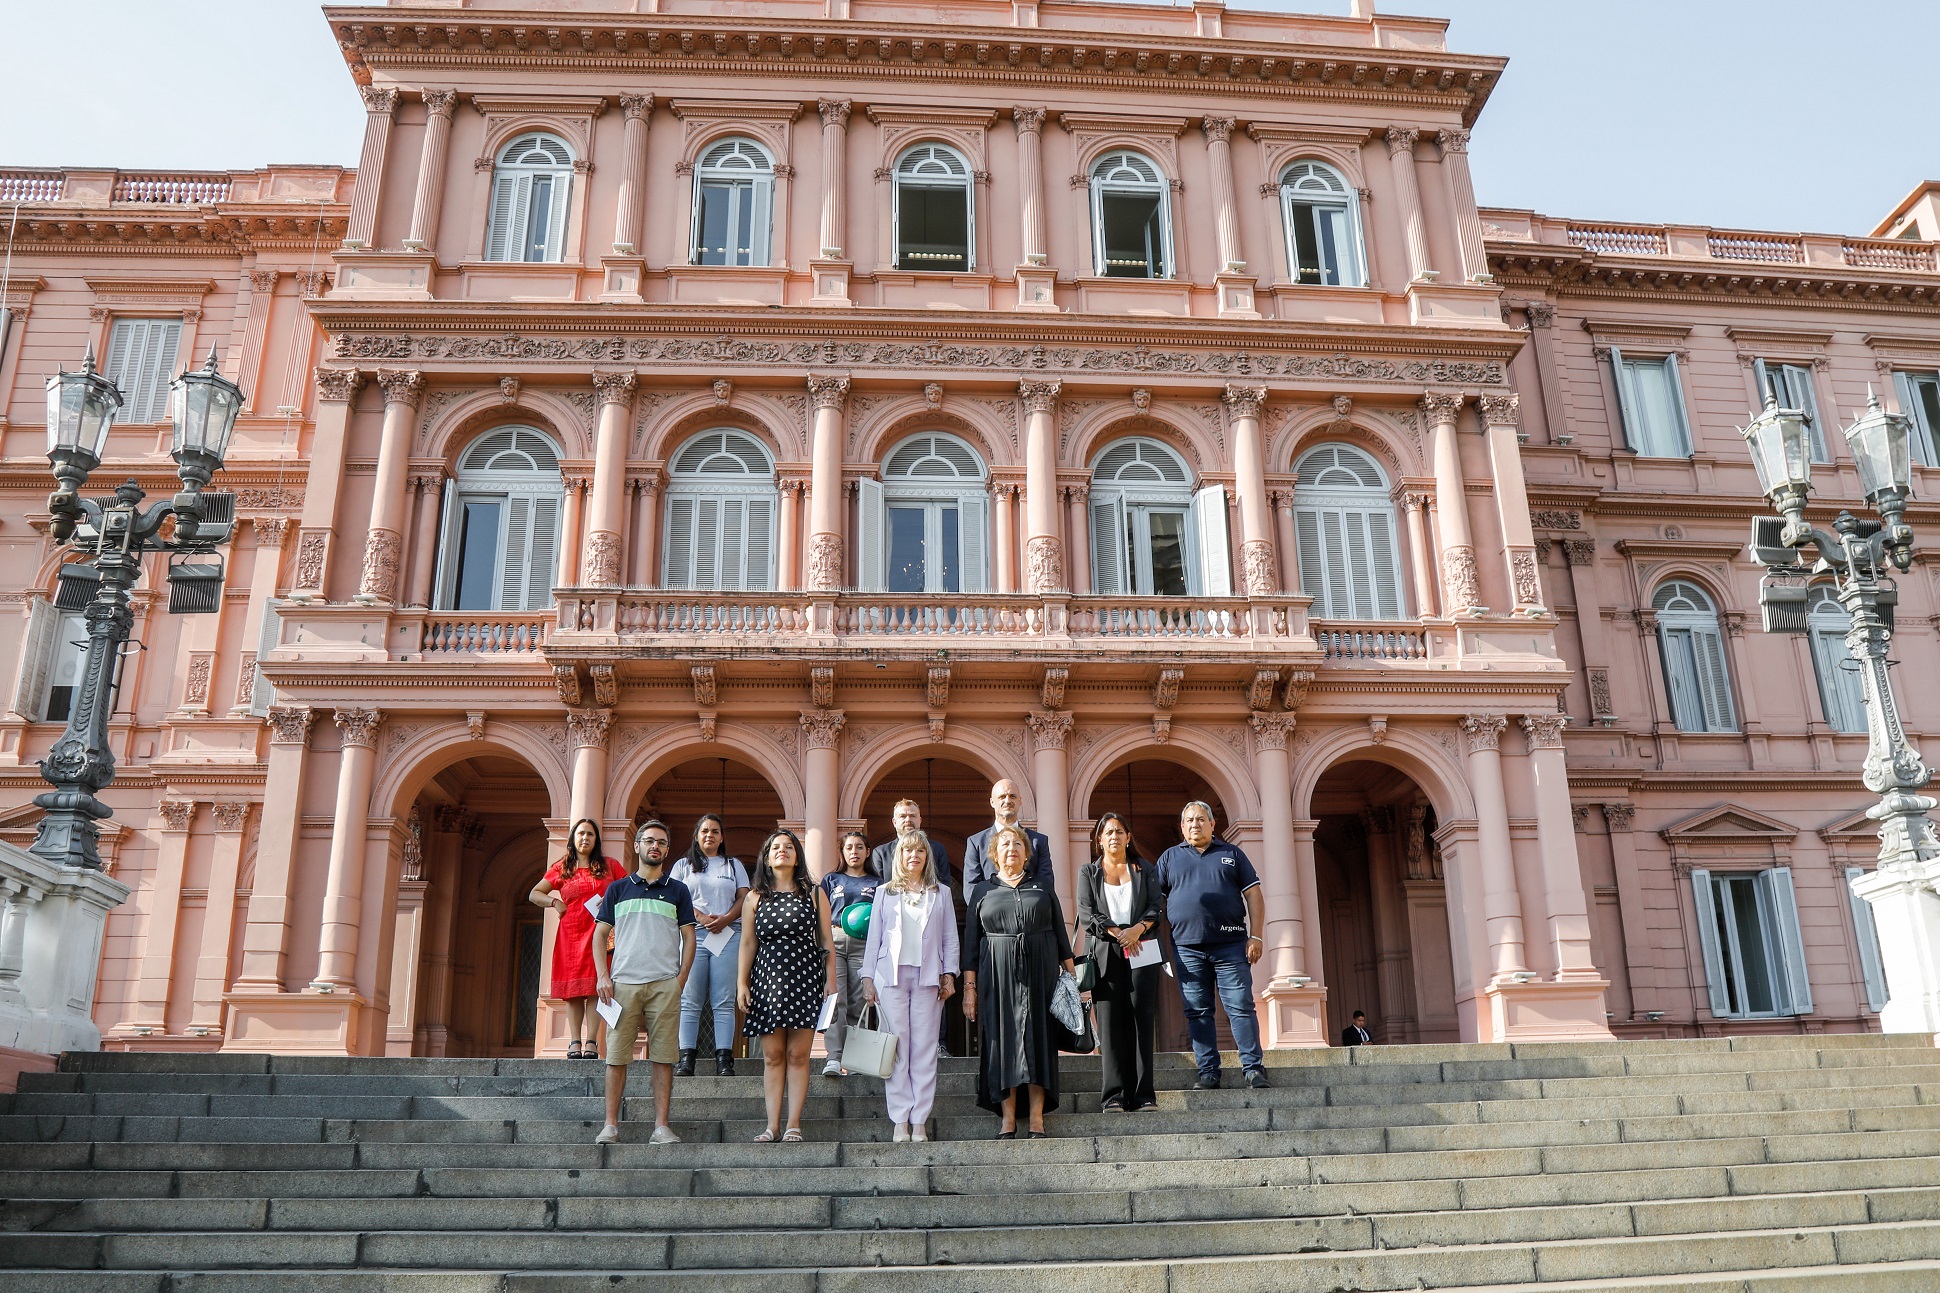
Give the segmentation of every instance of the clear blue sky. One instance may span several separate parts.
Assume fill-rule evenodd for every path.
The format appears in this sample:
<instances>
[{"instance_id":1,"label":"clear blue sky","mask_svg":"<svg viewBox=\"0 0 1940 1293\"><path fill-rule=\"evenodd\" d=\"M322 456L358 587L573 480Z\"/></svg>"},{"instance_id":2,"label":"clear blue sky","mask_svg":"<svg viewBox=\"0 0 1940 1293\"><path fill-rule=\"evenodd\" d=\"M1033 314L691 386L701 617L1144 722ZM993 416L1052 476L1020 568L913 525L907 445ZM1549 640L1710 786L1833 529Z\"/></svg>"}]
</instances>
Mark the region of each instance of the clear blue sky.
<instances>
[{"instance_id":1,"label":"clear blue sky","mask_svg":"<svg viewBox=\"0 0 1940 1293\"><path fill-rule=\"evenodd\" d=\"M1513 60L1477 127L1471 157L1480 201L1565 215L1839 233L1867 232L1917 181L1940 176L1940 98L1933 91L1933 61L1940 46L1940 2L1923 0L1378 0L1381 9L1449 17L1451 47ZM8 124L0 165L112 165L129 169L250 167L271 161L355 163L362 129L362 109L317 5L308 0L63 0L59 3L9 5L9 34L17 54L0 84L0 120ZM1348 0L1236 0L1235 5L1344 13Z\"/></svg>"}]
</instances>

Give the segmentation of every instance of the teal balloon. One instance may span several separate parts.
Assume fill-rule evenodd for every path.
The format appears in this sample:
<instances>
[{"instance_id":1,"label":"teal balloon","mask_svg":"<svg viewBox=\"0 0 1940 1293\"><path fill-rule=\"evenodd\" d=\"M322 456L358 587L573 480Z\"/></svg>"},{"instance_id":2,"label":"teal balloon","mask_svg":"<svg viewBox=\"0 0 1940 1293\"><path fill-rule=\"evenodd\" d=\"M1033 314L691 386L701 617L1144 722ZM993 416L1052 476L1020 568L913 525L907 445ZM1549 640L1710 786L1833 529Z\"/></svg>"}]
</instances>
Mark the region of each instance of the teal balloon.
<instances>
[{"instance_id":1,"label":"teal balloon","mask_svg":"<svg viewBox=\"0 0 1940 1293\"><path fill-rule=\"evenodd\" d=\"M853 903L846 907L840 917L840 923L844 932L852 937L860 937L867 934L873 909L872 904L862 903Z\"/></svg>"}]
</instances>

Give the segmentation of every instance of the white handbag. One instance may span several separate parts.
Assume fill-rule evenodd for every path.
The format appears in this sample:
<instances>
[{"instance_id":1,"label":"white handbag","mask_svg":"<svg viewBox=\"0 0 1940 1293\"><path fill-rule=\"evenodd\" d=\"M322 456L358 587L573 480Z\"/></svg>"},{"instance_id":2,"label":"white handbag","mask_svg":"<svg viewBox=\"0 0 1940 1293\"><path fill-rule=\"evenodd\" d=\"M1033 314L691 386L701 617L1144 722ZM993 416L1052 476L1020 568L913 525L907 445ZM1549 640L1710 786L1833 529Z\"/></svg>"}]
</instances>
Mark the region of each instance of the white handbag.
<instances>
[{"instance_id":1,"label":"white handbag","mask_svg":"<svg viewBox=\"0 0 1940 1293\"><path fill-rule=\"evenodd\" d=\"M899 1041L893 1033L868 1028L859 1023L847 1029L841 1063L850 1074L860 1074L886 1079L894 1069ZM874 1014L874 1020L880 1027L880 1018L875 1003L865 1006L862 1018L866 1021Z\"/></svg>"}]
</instances>

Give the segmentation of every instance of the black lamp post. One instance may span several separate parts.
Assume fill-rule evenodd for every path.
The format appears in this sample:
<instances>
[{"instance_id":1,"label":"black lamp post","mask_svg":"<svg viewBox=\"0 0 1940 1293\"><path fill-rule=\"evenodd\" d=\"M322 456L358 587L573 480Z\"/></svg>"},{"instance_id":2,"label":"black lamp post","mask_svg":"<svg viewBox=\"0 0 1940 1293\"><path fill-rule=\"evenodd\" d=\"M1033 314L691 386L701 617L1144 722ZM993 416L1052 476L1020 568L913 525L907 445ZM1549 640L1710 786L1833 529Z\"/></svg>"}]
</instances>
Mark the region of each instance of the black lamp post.
<instances>
[{"instance_id":1,"label":"black lamp post","mask_svg":"<svg viewBox=\"0 0 1940 1293\"><path fill-rule=\"evenodd\" d=\"M33 801L46 812L31 851L57 865L99 868L98 822L112 813L95 795L114 778L114 760L108 737L119 663L133 623L130 595L150 551L180 556L213 555L233 532L235 495L205 490L213 474L221 468L244 396L238 386L221 376L213 347L203 370L182 373L171 385L172 453L183 488L173 499L142 510L145 494L131 478L109 498L83 499L78 493L99 463L123 397L112 381L96 372L91 349L79 373L62 372L48 380L48 456L59 487L48 498L54 539L85 556L62 566L55 605L62 611L85 611L88 630L86 659L65 731L39 766L43 778L55 788ZM168 571L171 613L211 613L219 607L223 568L219 558L199 564L171 561ZM161 532L172 517L173 529L165 538Z\"/></svg>"}]
</instances>

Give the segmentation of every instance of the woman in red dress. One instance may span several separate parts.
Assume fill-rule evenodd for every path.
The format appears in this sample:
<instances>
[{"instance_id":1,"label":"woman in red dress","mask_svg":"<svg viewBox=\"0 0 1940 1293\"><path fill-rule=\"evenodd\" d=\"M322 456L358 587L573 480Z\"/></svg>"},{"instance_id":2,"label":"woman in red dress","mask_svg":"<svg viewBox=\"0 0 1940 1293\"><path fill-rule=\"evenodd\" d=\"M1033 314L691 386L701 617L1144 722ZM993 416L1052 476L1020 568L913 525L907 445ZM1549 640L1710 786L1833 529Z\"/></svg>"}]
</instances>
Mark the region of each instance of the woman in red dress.
<instances>
[{"instance_id":1,"label":"woman in red dress","mask_svg":"<svg viewBox=\"0 0 1940 1293\"><path fill-rule=\"evenodd\" d=\"M565 1003L572 1033L567 1058L599 1058L595 1036L599 1018L590 1005L598 989L590 951L595 919L585 905L590 897L604 898L607 888L625 874L617 861L604 855L598 825L589 819L581 819L573 824L568 855L550 867L528 897L537 906L554 908L559 914L552 964L550 996Z\"/></svg>"}]
</instances>

